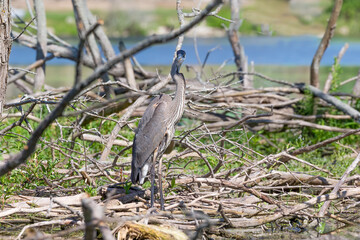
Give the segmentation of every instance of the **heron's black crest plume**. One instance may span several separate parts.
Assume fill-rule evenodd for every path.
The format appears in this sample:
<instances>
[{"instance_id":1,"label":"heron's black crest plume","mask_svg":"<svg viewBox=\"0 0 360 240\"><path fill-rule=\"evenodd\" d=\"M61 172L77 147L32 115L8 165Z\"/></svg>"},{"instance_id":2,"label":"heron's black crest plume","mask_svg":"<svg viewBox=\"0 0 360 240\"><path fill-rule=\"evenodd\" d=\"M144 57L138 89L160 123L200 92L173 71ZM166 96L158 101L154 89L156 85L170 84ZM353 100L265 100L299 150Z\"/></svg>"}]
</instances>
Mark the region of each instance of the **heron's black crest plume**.
<instances>
[{"instance_id":1,"label":"heron's black crest plume","mask_svg":"<svg viewBox=\"0 0 360 240\"><path fill-rule=\"evenodd\" d=\"M177 53L177 57L181 56L183 58L187 57L186 56L186 52L183 50L178 50Z\"/></svg>"},{"instance_id":2,"label":"heron's black crest plume","mask_svg":"<svg viewBox=\"0 0 360 240\"><path fill-rule=\"evenodd\" d=\"M176 57L172 65L171 71L171 75L173 78L175 74L179 74L179 71L183 62L184 62L186 56L186 52L183 50L178 50L176 53Z\"/></svg>"}]
</instances>

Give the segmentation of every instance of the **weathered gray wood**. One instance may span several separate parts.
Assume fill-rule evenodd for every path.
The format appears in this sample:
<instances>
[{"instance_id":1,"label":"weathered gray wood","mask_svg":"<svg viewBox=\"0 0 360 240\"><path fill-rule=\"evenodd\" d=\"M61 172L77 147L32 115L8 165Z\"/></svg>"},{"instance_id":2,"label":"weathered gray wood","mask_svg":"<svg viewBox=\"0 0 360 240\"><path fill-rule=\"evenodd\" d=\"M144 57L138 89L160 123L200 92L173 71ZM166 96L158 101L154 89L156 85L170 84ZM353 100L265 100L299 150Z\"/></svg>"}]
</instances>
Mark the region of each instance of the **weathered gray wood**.
<instances>
[{"instance_id":1,"label":"weathered gray wood","mask_svg":"<svg viewBox=\"0 0 360 240\"><path fill-rule=\"evenodd\" d=\"M133 69L130 58L126 58L123 63L124 65L125 73L128 85L132 88L134 89L138 89L137 84L135 80L135 77ZM126 49L125 45L123 41L120 41L119 44L119 50L121 51L125 51Z\"/></svg>"},{"instance_id":2,"label":"weathered gray wood","mask_svg":"<svg viewBox=\"0 0 360 240\"><path fill-rule=\"evenodd\" d=\"M335 62L332 66L332 70L329 74L324 86L323 92L326 93L328 93L331 87L332 82L333 78L333 73L335 70ZM346 44L342 47L337 56L337 63L339 64L343 56L347 50L349 46L349 44L348 43L344 43Z\"/></svg>"},{"instance_id":3,"label":"weathered gray wood","mask_svg":"<svg viewBox=\"0 0 360 240\"><path fill-rule=\"evenodd\" d=\"M182 27L165 35L153 35L138 43L134 47L111 59L105 64L100 66L86 79L78 83L64 96L62 100L57 106L38 126L29 139L23 150L15 155L12 155L9 159L0 162L0 176L1 176L19 166L20 164L25 163L27 158L35 151L37 142L47 127L57 118L62 114L65 108L69 103L75 97L83 90L114 66L114 65L154 44L164 43L172 40L191 29L206 17L209 12L223 1L220 0L214 0L190 22ZM156 91L165 85L160 84L151 90ZM147 98L143 96L137 99L138 103L143 101Z\"/></svg>"},{"instance_id":4,"label":"weathered gray wood","mask_svg":"<svg viewBox=\"0 0 360 240\"><path fill-rule=\"evenodd\" d=\"M335 0L335 2L331 15L329 19L328 24L322 39L316 52L313 58L312 63L310 69L310 84L315 87L319 88L319 74L320 62L324 53L328 46L330 41L333 36L336 26L336 22L340 12L342 6L343 0Z\"/></svg>"},{"instance_id":5,"label":"weathered gray wood","mask_svg":"<svg viewBox=\"0 0 360 240\"><path fill-rule=\"evenodd\" d=\"M358 73L358 74L353 90L353 94L357 96L359 96L360 94L360 69Z\"/></svg>"},{"instance_id":6,"label":"weathered gray wood","mask_svg":"<svg viewBox=\"0 0 360 240\"><path fill-rule=\"evenodd\" d=\"M337 194L339 192L340 188L344 183L348 177L351 172L356 168L360 161L360 154L358 154L356 158L352 163L347 169L344 173L340 180L336 185L332 191L331 193L333 194ZM331 201L330 200L326 200L328 201L325 201L319 212L319 217L323 217L327 211L330 205Z\"/></svg>"},{"instance_id":7,"label":"weathered gray wood","mask_svg":"<svg viewBox=\"0 0 360 240\"><path fill-rule=\"evenodd\" d=\"M115 52L112 46L111 42L101 26L97 28L96 28L94 32L96 37L98 40L103 52L106 59L108 60L116 56ZM92 25L96 23L97 21L95 17L91 12L87 6L86 5L86 10L89 23ZM116 71L123 72L124 70L122 64L116 64L113 69L119 69ZM116 81L120 81L122 80L118 77L117 77Z\"/></svg>"},{"instance_id":8,"label":"weathered gray wood","mask_svg":"<svg viewBox=\"0 0 360 240\"><path fill-rule=\"evenodd\" d=\"M10 36L11 29L10 6L10 0L4 0L0 2L0 10L1 8L0 17L0 116L1 116L5 102L5 97L7 86L8 73L8 69L9 65L8 66L10 52L11 50L12 40Z\"/></svg>"},{"instance_id":9,"label":"weathered gray wood","mask_svg":"<svg viewBox=\"0 0 360 240\"><path fill-rule=\"evenodd\" d=\"M110 230L105 224L103 220L105 217L104 212L104 208L101 206L97 204L93 200L89 198L84 198L86 199L82 199L82 206L85 224L85 234L84 239L87 240L91 240L96 239L96 227L100 227L99 228L102 234L103 239L108 240L113 240L115 239L112 234Z\"/></svg>"},{"instance_id":10,"label":"weathered gray wood","mask_svg":"<svg viewBox=\"0 0 360 240\"><path fill-rule=\"evenodd\" d=\"M45 8L43 0L34 0L34 5L36 13L37 38L36 59L37 60L41 60L45 58L47 54L47 38L46 19L46 15ZM36 72L34 86L34 90L37 91L41 91L45 83L45 66L46 68L45 61L44 61L41 66L40 66L36 68Z\"/></svg>"},{"instance_id":11,"label":"weathered gray wood","mask_svg":"<svg viewBox=\"0 0 360 240\"><path fill-rule=\"evenodd\" d=\"M232 0L230 1L231 9L231 19L233 22L231 23L227 32L229 41L233 50L234 55L235 59L235 63L238 71L241 72L247 72L247 60L245 54L244 49L240 43L239 41L238 30L242 23L239 18L239 0ZM245 75L239 75L239 80L243 80L247 78L247 76Z\"/></svg>"},{"instance_id":12,"label":"weathered gray wood","mask_svg":"<svg viewBox=\"0 0 360 240\"><path fill-rule=\"evenodd\" d=\"M91 28L90 21L88 15L87 5L85 0L72 0L77 27L79 35L80 36L85 36L86 31ZM96 67L101 65L102 61L99 47L98 46L95 37L95 35L91 33L87 38L85 42L86 48L87 53L91 55ZM105 89L106 97L107 98L109 99L111 97L112 93L110 86L105 86L104 89ZM108 73L106 73L101 76L102 81L104 82L108 82L109 78Z\"/></svg>"},{"instance_id":13,"label":"weathered gray wood","mask_svg":"<svg viewBox=\"0 0 360 240\"><path fill-rule=\"evenodd\" d=\"M311 91L313 95L322 99L328 103L334 106L339 110L352 117L355 121L360 123L360 112L359 112L355 109L335 97L332 96L324 93L320 90L310 85L306 87L308 88L307 89Z\"/></svg>"}]
</instances>

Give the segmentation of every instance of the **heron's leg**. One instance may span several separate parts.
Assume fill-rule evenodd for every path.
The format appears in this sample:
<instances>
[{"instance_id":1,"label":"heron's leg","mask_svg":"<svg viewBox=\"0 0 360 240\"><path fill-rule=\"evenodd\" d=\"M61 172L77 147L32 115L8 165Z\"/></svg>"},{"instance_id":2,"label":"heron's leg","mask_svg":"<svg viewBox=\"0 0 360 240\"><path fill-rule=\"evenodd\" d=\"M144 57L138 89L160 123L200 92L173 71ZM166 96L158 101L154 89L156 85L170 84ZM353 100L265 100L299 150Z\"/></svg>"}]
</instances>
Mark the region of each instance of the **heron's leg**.
<instances>
[{"instance_id":1,"label":"heron's leg","mask_svg":"<svg viewBox=\"0 0 360 240\"><path fill-rule=\"evenodd\" d=\"M150 208L154 207L154 201L155 195L154 197L155 193L154 195L155 189L154 190L155 180L155 168L157 152L157 150L156 148L153 154L151 173L151 197Z\"/></svg>"},{"instance_id":2,"label":"heron's leg","mask_svg":"<svg viewBox=\"0 0 360 240\"><path fill-rule=\"evenodd\" d=\"M155 167L153 163L151 170L151 198L150 207L151 209L154 205L154 189L155 173Z\"/></svg>"},{"instance_id":3,"label":"heron's leg","mask_svg":"<svg viewBox=\"0 0 360 240\"><path fill-rule=\"evenodd\" d=\"M164 205L164 200L162 184L162 158L159 159L158 174L159 187L160 193L160 210L165 210Z\"/></svg>"}]
</instances>

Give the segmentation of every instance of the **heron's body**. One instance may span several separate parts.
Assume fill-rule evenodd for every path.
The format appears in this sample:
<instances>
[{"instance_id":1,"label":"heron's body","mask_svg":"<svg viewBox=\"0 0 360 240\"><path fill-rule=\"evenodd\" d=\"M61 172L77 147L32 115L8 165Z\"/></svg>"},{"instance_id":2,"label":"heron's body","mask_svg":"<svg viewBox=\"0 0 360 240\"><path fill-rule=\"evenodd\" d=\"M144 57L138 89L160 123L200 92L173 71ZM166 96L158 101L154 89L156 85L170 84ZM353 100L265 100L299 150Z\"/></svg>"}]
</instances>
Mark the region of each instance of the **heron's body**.
<instances>
[{"instance_id":1,"label":"heron's body","mask_svg":"<svg viewBox=\"0 0 360 240\"><path fill-rule=\"evenodd\" d=\"M148 172L154 165L154 160L161 158L166 149L169 145L174 135L176 123L180 120L184 110L185 94L185 79L183 75L178 72L185 55L184 51L180 50L172 66L171 75L176 84L176 91L173 100L169 95L163 94L153 99L147 108L139 123L137 130L136 129L133 145L131 172L131 181L134 183L143 183Z\"/></svg>"}]
</instances>

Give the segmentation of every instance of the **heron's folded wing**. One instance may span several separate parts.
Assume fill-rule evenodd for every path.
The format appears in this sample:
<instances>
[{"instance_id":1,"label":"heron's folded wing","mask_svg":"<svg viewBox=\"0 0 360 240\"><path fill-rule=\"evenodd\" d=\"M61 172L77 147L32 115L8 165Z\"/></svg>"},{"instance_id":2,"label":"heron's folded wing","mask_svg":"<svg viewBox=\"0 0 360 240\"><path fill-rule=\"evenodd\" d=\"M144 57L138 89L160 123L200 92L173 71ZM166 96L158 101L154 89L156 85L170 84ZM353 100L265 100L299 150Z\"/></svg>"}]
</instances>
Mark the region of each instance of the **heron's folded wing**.
<instances>
[{"instance_id":1,"label":"heron's folded wing","mask_svg":"<svg viewBox=\"0 0 360 240\"><path fill-rule=\"evenodd\" d=\"M167 113L167 109L170 104L172 98L167 95L163 95L154 99L150 104L144 113L142 118L139 123L134 142L133 151L133 160L136 167L142 167L154 151L160 144L164 137L167 129L166 123Z\"/></svg>"}]
</instances>

